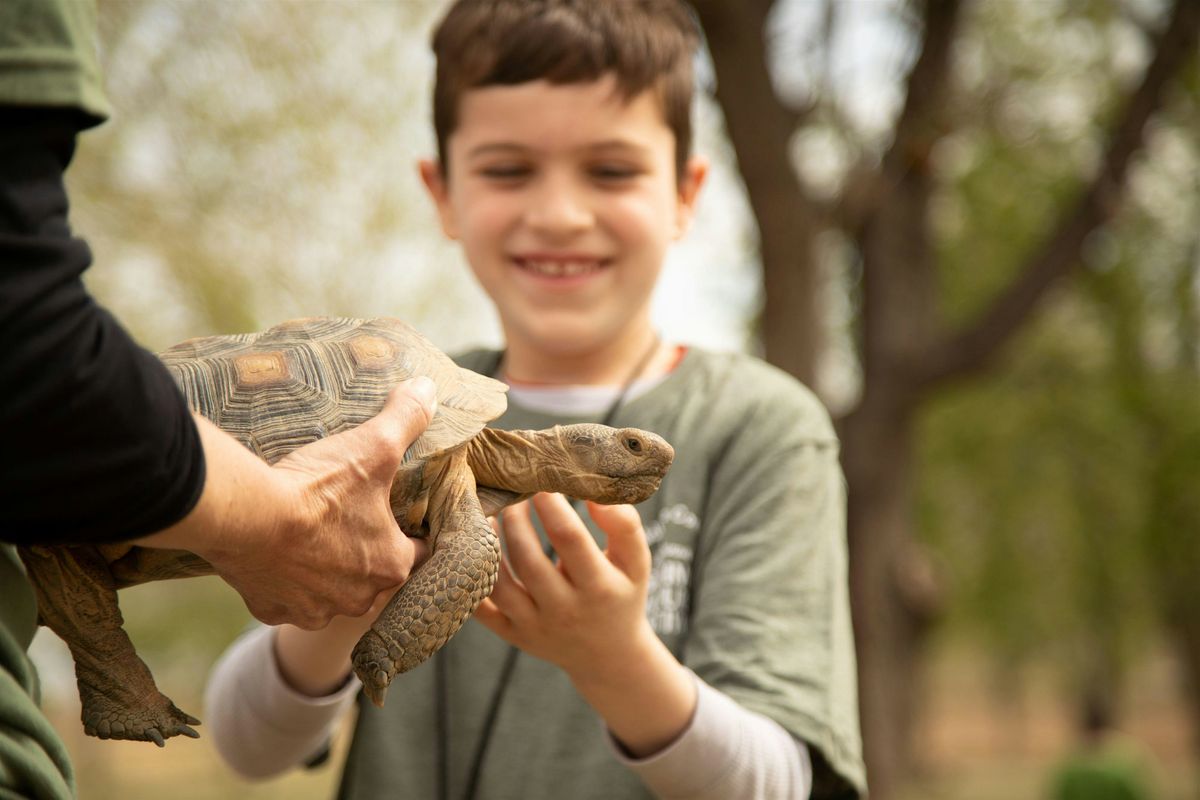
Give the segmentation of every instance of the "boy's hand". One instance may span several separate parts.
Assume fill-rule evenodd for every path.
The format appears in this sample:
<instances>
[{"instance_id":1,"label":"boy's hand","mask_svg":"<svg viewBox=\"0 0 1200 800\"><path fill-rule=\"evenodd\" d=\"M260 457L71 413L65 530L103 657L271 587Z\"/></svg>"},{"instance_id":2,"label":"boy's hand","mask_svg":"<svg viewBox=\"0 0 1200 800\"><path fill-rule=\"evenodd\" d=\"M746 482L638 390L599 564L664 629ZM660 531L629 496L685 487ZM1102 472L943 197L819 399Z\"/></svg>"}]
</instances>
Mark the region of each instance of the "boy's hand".
<instances>
[{"instance_id":1,"label":"boy's hand","mask_svg":"<svg viewBox=\"0 0 1200 800\"><path fill-rule=\"evenodd\" d=\"M693 678L656 636L644 613L652 562L639 515L630 505L608 506L588 503L588 512L607 536L608 546L602 552L568 502L559 495L538 494L531 501L559 558L557 565L544 554L525 502L503 511L503 535L508 548L492 595L479 606L475 616L494 633L530 654L560 666L621 744L634 756L647 756L662 749L682 733L695 710L696 694Z\"/></svg>"},{"instance_id":2,"label":"boy's hand","mask_svg":"<svg viewBox=\"0 0 1200 800\"><path fill-rule=\"evenodd\" d=\"M527 652L562 667L574 681L591 681L613 673L610 665L635 659L637 649L657 640L646 619L645 608L651 561L639 514L629 505L610 506L588 503L588 512L607 536L609 546L602 551L568 501L558 494L537 494L531 502L559 559L557 565L545 555L532 521L528 501L507 508L503 513L503 536L508 549L494 589L475 614L493 632Z\"/></svg>"}]
</instances>

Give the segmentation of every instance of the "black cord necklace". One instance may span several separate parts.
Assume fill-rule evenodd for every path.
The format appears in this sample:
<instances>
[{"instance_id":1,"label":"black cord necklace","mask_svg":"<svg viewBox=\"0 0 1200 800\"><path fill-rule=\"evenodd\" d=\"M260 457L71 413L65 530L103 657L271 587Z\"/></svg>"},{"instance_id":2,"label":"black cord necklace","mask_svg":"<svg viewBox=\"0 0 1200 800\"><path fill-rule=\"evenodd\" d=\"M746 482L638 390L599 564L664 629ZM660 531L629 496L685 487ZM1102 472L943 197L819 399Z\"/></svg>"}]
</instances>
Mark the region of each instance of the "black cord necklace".
<instances>
[{"instance_id":1,"label":"black cord necklace","mask_svg":"<svg viewBox=\"0 0 1200 800\"><path fill-rule=\"evenodd\" d=\"M521 651L510 644L501 668L495 689L490 700L479 739L471 762L466 789L463 794L463 800L474 800L483 765L503 699L511 680ZM442 800L449 800L449 701L447 656L440 652L434 656L438 757L438 797ZM660 340L656 334L647 349L638 360L600 421L602 425L611 425L619 409L623 406L633 385L645 370L659 348ZM493 376L498 378L503 355L501 351L492 370ZM571 498L571 503L582 516L583 511L581 502ZM547 544L546 554L553 558L553 551Z\"/></svg>"}]
</instances>

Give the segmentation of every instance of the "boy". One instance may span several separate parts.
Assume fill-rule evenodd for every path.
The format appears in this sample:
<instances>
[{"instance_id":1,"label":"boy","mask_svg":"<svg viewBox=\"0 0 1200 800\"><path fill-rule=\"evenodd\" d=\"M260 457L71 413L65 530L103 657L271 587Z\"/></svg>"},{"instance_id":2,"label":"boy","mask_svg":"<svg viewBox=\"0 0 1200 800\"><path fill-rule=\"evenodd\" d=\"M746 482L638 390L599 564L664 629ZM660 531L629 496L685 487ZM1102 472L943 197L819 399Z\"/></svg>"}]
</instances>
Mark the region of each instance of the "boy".
<instances>
[{"instance_id":1,"label":"boy","mask_svg":"<svg viewBox=\"0 0 1200 800\"><path fill-rule=\"evenodd\" d=\"M340 794L345 797L479 798L808 797L856 797L864 791L856 713L854 661L847 601L842 481L834 435L824 409L790 378L745 356L712 354L661 343L651 326L649 301L668 246L686 230L706 168L689 154L693 54L700 37L679 0L458 0L433 37L438 66L433 109L440 159L420 168L446 234L460 242L473 271L498 308L506 340L504 352L468 352L459 363L511 383L510 404L498 427L537 428L584 419L660 432L676 447L676 462L658 494L638 508L588 506L594 534L563 497L541 495L531 500L558 561L546 557L526 504L503 512L505 560L494 592L464 629L430 661L395 681L383 710L362 702ZM260 629L238 642L213 673L208 720L219 749L238 771L262 777L313 758L357 690L347 656L371 617L338 620L322 632Z\"/></svg>"}]
</instances>

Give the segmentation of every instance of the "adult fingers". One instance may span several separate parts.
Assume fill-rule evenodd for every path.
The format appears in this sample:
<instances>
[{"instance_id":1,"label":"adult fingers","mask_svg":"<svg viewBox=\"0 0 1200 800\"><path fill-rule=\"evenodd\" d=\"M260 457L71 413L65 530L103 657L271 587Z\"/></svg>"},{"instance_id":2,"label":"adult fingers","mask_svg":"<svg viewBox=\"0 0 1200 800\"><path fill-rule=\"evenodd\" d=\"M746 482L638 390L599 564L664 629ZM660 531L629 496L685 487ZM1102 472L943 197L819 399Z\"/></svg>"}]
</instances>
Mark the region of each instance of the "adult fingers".
<instances>
[{"instance_id":1,"label":"adult fingers","mask_svg":"<svg viewBox=\"0 0 1200 800\"><path fill-rule=\"evenodd\" d=\"M402 459L405 452L427 427L435 415L437 406L436 386L432 380L423 375L401 383L392 389L381 411L374 417L355 429L358 436L374 440L375 447L368 447L368 452L377 456L378 467L392 472Z\"/></svg>"},{"instance_id":2,"label":"adult fingers","mask_svg":"<svg viewBox=\"0 0 1200 800\"><path fill-rule=\"evenodd\" d=\"M515 578L520 581L538 606L560 599L566 592L565 580L542 550L541 543L531 519L529 504L525 501L506 508L502 513L503 531L507 559Z\"/></svg>"},{"instance_id":3,"label":"adult fingers","mask_svg":"<svg viewBox=\"0 0 1200 800\"><path fill-rule=\"evenodd\" d=\"M327 626L334 615L332 611L320 608L311 604L285 604L277 600L261 601L242 596L252 616L267 625L275 626L287 623L308 631L320 630Z\"/></svg>"},{"instance_id":4,"label":"adult fingers","mask_svg":"<svg viewBox=\"0 0 1200 800\"><path fill-rule=\"evenodd\" d=\"M588 513L608 538L606 552L610 562L633 580L642 580L649 574L651 563L650 553L639 513L630 505L602 505L588 501Z\"/></svg>"},{"instance_id":5,"label":"adult fingers","mask_svg":"<svg viewBox=\"0 0 1200 800\"><path fill-rule=\"evenodd\" d=\"M424 538L411 537L407 537L412 544L414 556L412 564L412 570L414 570L425 562L429 558L432 553L428 540Z\"/></svg>"},{"instance_id":6,"label":"adult fingers","mask_svg":"<svg viewBox=\"0 0 1200 800\"><path fill-rule=\"evenodd\" d=\"M602 553L586 526L570 503L560 494L539 493L531 499L550 542L557 553L564 572L575 586L586 587L603 580L605 565Z\"/></svg>"}]
</instances>

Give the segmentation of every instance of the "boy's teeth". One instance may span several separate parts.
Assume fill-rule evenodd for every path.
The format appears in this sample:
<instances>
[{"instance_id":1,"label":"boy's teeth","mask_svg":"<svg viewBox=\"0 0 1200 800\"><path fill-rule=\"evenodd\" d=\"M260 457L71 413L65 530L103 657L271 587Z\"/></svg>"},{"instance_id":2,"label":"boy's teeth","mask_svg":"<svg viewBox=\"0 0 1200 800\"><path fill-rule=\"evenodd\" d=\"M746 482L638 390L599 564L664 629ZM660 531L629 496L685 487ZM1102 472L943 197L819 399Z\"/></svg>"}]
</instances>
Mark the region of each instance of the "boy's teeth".
<instances>
[{"instance_id":1,"label":"boy's teeth","mask_svg":"<svg viewBox=\"0 0 1200 800\"><path fill-rule=\"evenodd\" d=\"M597 264L593 262L533 260L524 260L523 263L525 267L538 274L555 277L571 277L589 273L597 269Z\"/></svg>"}]
</instances>

